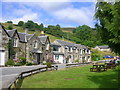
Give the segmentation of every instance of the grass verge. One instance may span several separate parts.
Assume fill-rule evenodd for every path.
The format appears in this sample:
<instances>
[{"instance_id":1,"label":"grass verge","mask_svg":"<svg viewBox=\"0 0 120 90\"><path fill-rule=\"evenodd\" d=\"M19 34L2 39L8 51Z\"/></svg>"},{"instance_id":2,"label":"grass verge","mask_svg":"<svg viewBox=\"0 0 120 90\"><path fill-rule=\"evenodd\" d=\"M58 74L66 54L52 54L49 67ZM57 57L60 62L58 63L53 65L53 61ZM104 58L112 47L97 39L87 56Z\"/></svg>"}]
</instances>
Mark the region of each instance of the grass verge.
<instances>
[{"instance_id":1,"label":"grass verge","mask_svg":"<svg viewBox=\"0 0 120 90\"><path fill-rule=\"evenodd\" d=\"M119 73L118 72L118 68L114 70L109 70L105 72L90 72L89 69L91 66L92 65L87 65L89 66L76 67L72 68L68 68L64 70L53 71L49 71L47 72L41 73L25 78L25 80L24 80L22 85L21 88L118 88L118 80L119 76L118 78Z\"/></svg>"}]
</instances>

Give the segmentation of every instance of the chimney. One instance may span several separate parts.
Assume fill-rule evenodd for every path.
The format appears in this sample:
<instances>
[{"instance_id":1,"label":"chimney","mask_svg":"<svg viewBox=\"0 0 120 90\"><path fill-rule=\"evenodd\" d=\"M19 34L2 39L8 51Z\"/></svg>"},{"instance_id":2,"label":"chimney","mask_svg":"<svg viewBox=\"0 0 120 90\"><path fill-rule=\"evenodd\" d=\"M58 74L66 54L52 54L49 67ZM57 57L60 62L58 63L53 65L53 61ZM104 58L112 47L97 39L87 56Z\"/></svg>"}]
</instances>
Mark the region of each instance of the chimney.
<instances>
[{"instance_id":1,"label":"chimney","mask_svg":"<svg viewBox=\"0 0 120 90\"><path fill-rule=\"evenodd\" d=\"M45 35L44 31L41 31L40 34L40 36L45 36Z\"/></svg>"},{"instance_id":2,"label":"chimney","mask_svg":"<svg viewBox=\"0 0 120 90\"><path fill-rule=\"evenodd\" d=\"M28 34L28 28L25 28L25 34Z\"/></svg>"}]
</instances>

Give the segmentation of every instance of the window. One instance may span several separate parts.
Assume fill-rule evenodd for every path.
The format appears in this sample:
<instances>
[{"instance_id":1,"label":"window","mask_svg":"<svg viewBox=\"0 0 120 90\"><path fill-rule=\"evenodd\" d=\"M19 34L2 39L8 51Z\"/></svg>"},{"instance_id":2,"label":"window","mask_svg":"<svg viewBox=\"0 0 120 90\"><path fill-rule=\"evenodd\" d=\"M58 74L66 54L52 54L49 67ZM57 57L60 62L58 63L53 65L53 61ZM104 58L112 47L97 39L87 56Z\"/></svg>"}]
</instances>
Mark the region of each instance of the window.
<instances>
[{"instance_id":1,"label":"window","mask_svg":"<svg viewBox=\"0 0 120 90\"><path fill-rule=\"evenodd\" d=\"M33 45L34 48L37 48L37 41L35 41Z\"/></svg>"},{"instance_id":2,"label":"window","mask_svg":"<svg viewBox=\"0 0 120 90\"><path fill-rule=\"evenodd\" d=\"M58 51L58 46L53 46L53 51Z\"/></svg>"},{"instance_id":3,"label":"window","mask_svg":"<svg viewBox=\"0 0 120 90\"><path fill-rule=\"evenodd\" d=\"M13 46L16 47L17 47L17 38L14 38L13 42Z\"/></svg>"},{"instance_id":4,"label":"window","mask_svg":"<svg viewBox=\"0 0 120 90\"><path fill-rule=\"evenodd\" d=\"M55 60L58 60L59 59L59 55L55 55Z\"/></svg>"},{"instance_id":5,"label":"window","mask_svg":"<svg viewBox=\"0 0 120 90\"><path fill-rule=\"evenodd\" d=\"M46 49L47 50L49 50L49 44L47 44Z\"/></svg>"},{"instance_id":6,"label":"window","mask_svg":"<svg viewBox=\"0 0 120 90\"><path fill-rule=\"evenodd\" d=\"M71 54L70 56L69 54L69 58L72 58Z\"/></svg>"},{"instance_id":7,"label":"window","mask_svg":"<svg viewBox=\"0 0 120 90\"><path fill-rule=\"evenodd\" d=\"M69 46L68 50L69 48L69 53L71 49Z\"/></svg>"},{"instance_id":8,"label":"window","mask_svg":"<svg viewBox=\"0 0 120 90\"><path fill-rule=\"evenodd\" d=\"M71 51L72 53L73 49L71 46Z\"/></svg>"}]
</instances>

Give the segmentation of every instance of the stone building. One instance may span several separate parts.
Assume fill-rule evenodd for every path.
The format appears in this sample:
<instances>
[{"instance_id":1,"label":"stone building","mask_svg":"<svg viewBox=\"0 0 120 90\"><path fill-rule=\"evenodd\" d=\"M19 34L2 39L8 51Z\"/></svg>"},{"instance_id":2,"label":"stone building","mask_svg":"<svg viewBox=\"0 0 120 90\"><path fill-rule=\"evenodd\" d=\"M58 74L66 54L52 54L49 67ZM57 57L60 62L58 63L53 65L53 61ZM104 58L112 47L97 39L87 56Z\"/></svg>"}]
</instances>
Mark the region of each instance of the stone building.
<instances>
[{"instance_id":1,"label":"stone building","mask_svg":"<svg viewBox=\"0 0 120 90\"><path fill-rule=\"evenodd\" d=\"M51 55L50 46L50 42L49 37L44 34L42 34L39 36L38 36L35 34L29 34L28 35L27 30L26 28L25 33L18 32L16 29L10 30L6 30L0 23L0 66L4 66L6 61L7 62L9 59L18 60L19 60L20 57L22 57L26 58L27 62L32 62L36 64L42 64L44 60L45 61L49 59L49 55ZM9 42L9 41L13 41L11 43L12 47L13 47L11 51L14 51L14 53L10 54L10 49L8 48ZM9 57L13 56L12 57L12 58Z\"/></svg>"},{"instance_id":2,"label":"stone building","mask_svg":"<svg viewBox=\"0 0 120 90\"><path fill-rule=\"evenodd\" d=\"M91 60L91 54L90 56L91 53L89 49L83 45L79 44L76 44L68 42L61 40L55 40L51 45L53 48L53 53L54 61L58 63L75 63L77 61L81 63L84 62L90 62Z\"/></svg>"}]
</instances>

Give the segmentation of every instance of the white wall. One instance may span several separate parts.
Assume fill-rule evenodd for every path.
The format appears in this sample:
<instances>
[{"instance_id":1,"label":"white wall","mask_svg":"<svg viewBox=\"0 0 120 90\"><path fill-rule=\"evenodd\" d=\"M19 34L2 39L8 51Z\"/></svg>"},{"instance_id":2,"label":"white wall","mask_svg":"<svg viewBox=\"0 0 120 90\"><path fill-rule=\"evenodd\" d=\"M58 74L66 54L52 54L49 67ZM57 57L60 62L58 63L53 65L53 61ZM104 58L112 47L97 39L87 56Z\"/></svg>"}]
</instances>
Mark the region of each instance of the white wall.
<instances>
[{"instance_id":1,"label":"white wall","mask_svg":"<svg viewBox=\"0 0 120 90\"><path fill-rule=\"evenodd\" d=\"M4 51L0 51L0 66L4 66L5 64L5 52Z\"/></svg>"},{"instance_id":2,"label":"white wall","mask_svg":"<svg viewBox=\"0 0 120 90\"><path fill-rule=\"evenodd\" d=\"M64 56L63 55L59 55L59 56L58 60L55 60L55 54L54 57L54 61L57 62L64 63L63 60L64 60Z\"/></svg>"}]
</instances>

